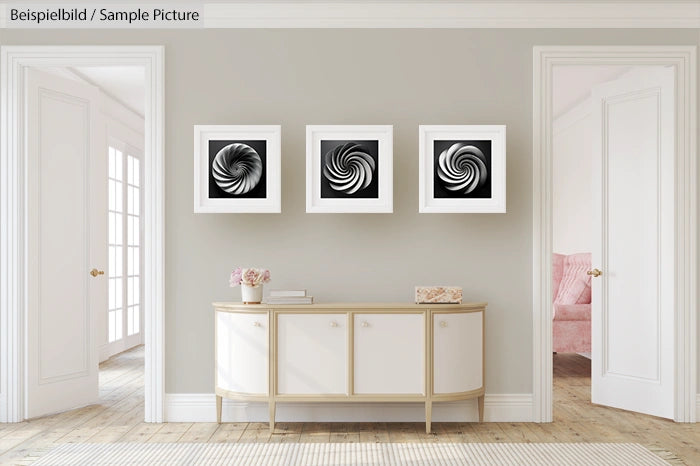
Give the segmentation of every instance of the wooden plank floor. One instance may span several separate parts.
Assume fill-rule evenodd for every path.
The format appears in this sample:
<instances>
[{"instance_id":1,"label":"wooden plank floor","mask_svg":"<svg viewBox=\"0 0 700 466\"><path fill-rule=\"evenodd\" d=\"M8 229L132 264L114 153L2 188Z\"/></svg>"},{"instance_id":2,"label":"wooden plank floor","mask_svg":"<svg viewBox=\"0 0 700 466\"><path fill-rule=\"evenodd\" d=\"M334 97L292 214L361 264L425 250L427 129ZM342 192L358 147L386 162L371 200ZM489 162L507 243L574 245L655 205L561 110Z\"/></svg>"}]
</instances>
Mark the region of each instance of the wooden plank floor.
<instances>
[{"instance_id":1,"label":"wooden plank floor","mask_svg":"<svg viewBox=\"0 0 700 466\"><path fill-rule=\"evenodd\" d=\"M425 435L423 423L278 423L274 433L270 434L266 423L178 423L148 424L143 422L143 348L139 347L102 363L100 372L101 404L16 424L0 424L0 464L28 464L58 444L70 442L406 442L633 442L663 449L673 453L689 465L700 465L700 425L679 424L663 419L590 404L590 361L576 354L558 354L554 356L555 388L554 422L546 424L522 423L433 423L435 433Z\"/></svg>"}]
</instances>

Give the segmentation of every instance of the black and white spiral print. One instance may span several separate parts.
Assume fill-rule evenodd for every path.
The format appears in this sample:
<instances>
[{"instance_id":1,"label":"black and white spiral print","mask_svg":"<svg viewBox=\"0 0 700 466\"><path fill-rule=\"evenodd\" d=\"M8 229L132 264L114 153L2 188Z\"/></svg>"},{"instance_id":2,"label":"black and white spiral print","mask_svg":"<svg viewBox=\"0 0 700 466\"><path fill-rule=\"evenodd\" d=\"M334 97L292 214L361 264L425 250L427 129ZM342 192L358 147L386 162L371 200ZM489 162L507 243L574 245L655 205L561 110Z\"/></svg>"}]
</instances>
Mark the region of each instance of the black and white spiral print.
<instances>
[{"instance_id":1,"label":"black and white spiral print","mask_svg":"<svg viewBox=\"0 0 700 466\"><path fill-rule=\"evenodd\" d=\"M246 144L240 143L233 143L222 148L216 155L213 161L212 168L212 175L217 185L224 191L232 195L240 195L248 193L256 187L261 179L263 171L263 162L259 155L253 148Z\"/></svg>"},{"instance_id":2,"label":"black and white spiral print","mask_svg":"<svg viewBox=\"0 0 700 466\"><path fill-rule=\"evenodd\" d=\"M438 158L437 174L440 181L444 188L450 191L464 194L468 194L486 184L489 175L487 167L487 159L483 152L475 146L462 143L454 143L448 148L442 151Z\"/></svg>"},{"instance_id":3,"label":"black and white spiral print","mask_svg":"<svg viewBox=\"0 0 700 466\"><path fill-rule=\"evenodd\" d=\"M330 187L334 190L348 195L352 195L366 188L371 184L376 171L376 162L367 149L355 142L348 142L334 148L326 153L323 160L323 176L328 180Z\"/></svg>"}]
</instances>

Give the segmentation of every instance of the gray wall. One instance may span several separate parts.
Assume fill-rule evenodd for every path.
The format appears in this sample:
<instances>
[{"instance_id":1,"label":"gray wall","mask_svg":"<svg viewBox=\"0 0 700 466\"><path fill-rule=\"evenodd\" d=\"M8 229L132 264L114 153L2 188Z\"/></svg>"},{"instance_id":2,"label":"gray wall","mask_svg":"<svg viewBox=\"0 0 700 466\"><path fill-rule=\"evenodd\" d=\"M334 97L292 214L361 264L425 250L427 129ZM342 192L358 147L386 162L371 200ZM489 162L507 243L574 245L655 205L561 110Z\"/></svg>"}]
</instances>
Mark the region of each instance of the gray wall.
<instances>
[{"instance_id":1,"label":"gray wall","mask_svg":"<svg viewBox=\"0 0 700 466\"><path fill-rule=\"evenodd\" d=\"M410 301L415 284L452 284L464 286L465 299L489 301L487 316L487 390L491 393L531 393L531 371L532 117L532 46L537 45L598 44L698 44L697 30L212 30L146 31L0 31L2 44L162 44L166 46L166 392L213 392L212 300L239 300L239 290L228 288L227 276L234 265L257 265L271 268L274 288L307 287L319 301ZM283 214L236 215L232 214L195 215L192 211L192 126L196 124L282 124ZM418 124L507 124L507 214L418 215ZM306 124L394 124L394 214L305 214L305 128Z\"/></svg>"}]
</instances>

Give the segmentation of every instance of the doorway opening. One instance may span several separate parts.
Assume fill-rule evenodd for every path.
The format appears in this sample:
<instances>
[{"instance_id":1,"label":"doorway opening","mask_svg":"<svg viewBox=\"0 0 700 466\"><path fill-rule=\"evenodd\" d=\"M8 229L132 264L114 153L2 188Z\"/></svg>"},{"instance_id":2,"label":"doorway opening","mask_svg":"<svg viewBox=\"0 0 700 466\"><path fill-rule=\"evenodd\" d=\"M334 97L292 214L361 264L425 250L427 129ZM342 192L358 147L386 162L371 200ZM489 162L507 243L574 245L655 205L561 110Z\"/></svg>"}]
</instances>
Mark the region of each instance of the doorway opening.
<instances>
[{"instance_id":1,"label":"doorway opening","mask_svg":"<svg viewBox=\"0 0 700 466\"><path fill-rule=\"evenodd\" d=\"M610 383L652 385L657 381L665 387L663 415L681 422L694 422L696 413L696 253L696 63L694 46L632 47L600 46L534 47L533 88L533 421L550 423L553 419L554 322L581 309L558 309L554 302L562 299L559 288L566 277L554 276L555 230L566 231L570 225L556 225L555 210L573 206L579 193L568 199L556 199L554 176L558 167L555 149L555 106L562 103L555 96L557 68L569 68L570 80L587 80L584 67L596 67L612 74L598 77L609 83L618 81L634 69L670 70L670 79L657 76L662 84L639 88L627 96L614 84L603 88L604 105L596 105L592 148L604 152L593 158L592 220L568 236L585 235L586 225L591 225L591 261L579 256L572 264L592 274L591 329L591 370L593 388L607 384L608 390L640 407L644 404L640 392L627 386L617 389ZM628 348L640 344L639 338L624 338L626 324L652 336L641 343L653 361L635 359ZM665 125L650 125L639 119L643 106L654 107L659 120L674 121L670 135L663 132ZM625 298L634 306L650 296L655 302L632 320ZM579 280L569 297L573 305L584 305L585 282ZM630 254L631 245L646 252L650 243L658 254ZM575 347L582 341L573 341L568 354L587 353ZM584 380L588 370L577 354L570 363L582 362ZM635 161L634 155L643 155L631 169L624 167ZM660 91L669 84L671 93ZM629 405L622 408L644 412ZM565 256L589 252L578 250ZM656 142L644 143L649 135ZM624 148L621 141L635 149Z\"/></svg>"},{"instance_id":2,"label":"doorway opening","mask_svg":"<svg viewBox=\"0 0 700 466\"><path fill-rule=\"evenodd\" d=\"M28 67L26 71L28 167L32 174L27 181L29 220L29 274L40 278L29 285L27 330L29 352L26 393L27 418L35 418L94 403L109 404L105 396L115 390L115 385L140 380L143 394L143 374L127 372L115 378L113 373L106 374L97 366L118 354L143 345L143 249L141 245L143 226L142 166L145 143L145 76L143 66L81 66L77 67ZM143 371L144 362L130 361ZM130 354L143 356L142 350Z\"/></svg>"},{"instance_id":3,"label":"doorway opening","mask_svg":"<svg viewBox=\"0 0 700 466\"><path fill-rule=\"evenodd\" d=\"M553 222L552 251L552 294L553 318L552 327L554 420L571 418L570 407L579 403L578 410L591 407L592 329L592 276L588 272L593 270L592 256L594 237L600 233L594 231L593 209L594 145L601 139L595 133L595 114L600 103L596 101L598 90L612 82L636 73L644 74L644 69L627 66L603 65L580 66L574 65L561 65L553 67L552 124L552 143L553 155L552 168L553 190L552 213Z\"/></svg>"},{"instance_id":4,"label":"doorway opening","mask_svg":"<svg viewBox=\"0 0 700 466\"><path fill-rule=\"evenodd\" d=\"M1 247L18 253L2 256L2 288L9 291L2 296L0 369L3 384L0 388L0 422L14 422L103 400L118 382L127 391L138 392L140 416L147 422L163 422L163 52L162 46L2 46L2 55L2 113L2 158L5 168L0 190L0 213L8 227L0 235ZM54 256L64 269L49 279L30 281L21 278L44 263L34 257L38 253ZM73 228L79 233L65 248L41 227L53 222L68 240ZM47 189L62 173L63 191ZM42 299L54 295L57 306L50 310ZM62 407L49 391L66 398ZM103 371L98 392L98 366L101 361ZM45 176L40 163L47 163L51 176ZM132 364L124 364L124 359L139 360ZM74 402L66 395L75 390ZM71 315L55 312L61 307ZM71 282L71 286L62 286L62 280Z\"/></svg>"}]
</instances>

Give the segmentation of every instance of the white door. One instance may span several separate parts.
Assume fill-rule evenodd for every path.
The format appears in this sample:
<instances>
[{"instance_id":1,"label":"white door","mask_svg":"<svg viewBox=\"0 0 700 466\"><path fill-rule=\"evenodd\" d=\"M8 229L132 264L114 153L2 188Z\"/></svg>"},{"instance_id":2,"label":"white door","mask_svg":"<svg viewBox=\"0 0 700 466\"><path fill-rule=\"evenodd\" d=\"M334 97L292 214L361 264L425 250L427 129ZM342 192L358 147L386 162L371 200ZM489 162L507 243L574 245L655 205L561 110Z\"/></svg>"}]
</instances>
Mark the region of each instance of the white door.
<instances>
[{"instance_id":1,"label":"white door","mask_svg":"<svg viewBox=\"0 0 700 466\"><path fill-rule=\"evenodd\" d=\"M638 67L619 79L599 86L593 92L594 135L593 146L593 237L592 264L603 273L592 279L592 399L593 403L669 418L674 416L674 151L674 70L666 67Z\"/></svg>"},{"instance_id":2,"label":"white door","mask_svg":"<svg viewBox=\"0 0 700 466\"><path fill-rule=\"evenodd\" d=\"M425 345L424 314L411 313L401 314L358 314L354 314L354 393L359 394L425 394Z\"/></svg>"},{"instance_id":3,"label":"white door","mask_svg":"<svg viewBox=\"0 0 700 466\"><path fill-rule=\"evenodd\" d=\"M347 317L343 314L278 314L277 356L278 394L347 394Z\"/></svg>"},{"instance_id":4,"label":"white door","mask_svg":"<svg viewBox=\"0 0 700 466\"><path fill-rule=\"evenodd\" d=\"M27 162L28 242L28 289L26 415L30 418L92 404L98 400L98 361L95 342L96 312L101 312L107 306L107 284L105 275L90 275L91 268L103 272L107 265L106 232L106 158L98 152L95 118L97 92L95 88L30 69L27 75L27 96L26 109L28 158Z\"/></svg>"}]
</instances>

